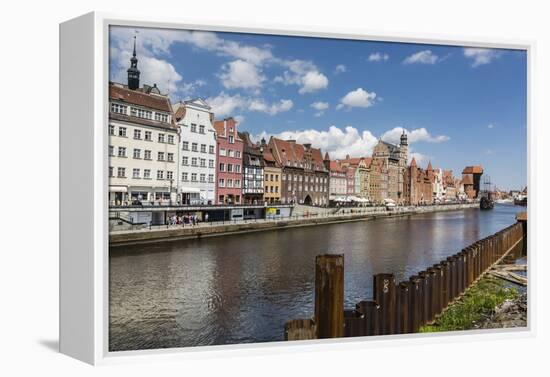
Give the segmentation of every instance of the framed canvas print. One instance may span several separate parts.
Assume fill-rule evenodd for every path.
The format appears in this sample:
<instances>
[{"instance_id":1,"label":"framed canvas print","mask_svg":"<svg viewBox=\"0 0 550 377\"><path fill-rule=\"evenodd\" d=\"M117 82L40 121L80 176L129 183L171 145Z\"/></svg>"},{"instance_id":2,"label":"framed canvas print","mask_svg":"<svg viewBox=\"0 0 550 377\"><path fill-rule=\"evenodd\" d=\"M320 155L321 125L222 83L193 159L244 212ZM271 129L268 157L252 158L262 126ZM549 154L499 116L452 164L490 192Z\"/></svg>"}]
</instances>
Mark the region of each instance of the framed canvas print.
<instances>
[{"instance_id":1,"label":"framed canvas print","mask_svg":"<svg viewBox=\"0 0 550 377\"><path fill-rule=\"evenodd\" d=\"M530 333L528 233L528 170L529 92L531 43L501 41L427 39L420 36L366 35L356 31L307 29L254 29L241 25L216 25L170 22L92 13L63 23L60 30L61 154L60 351L90 363L188 353L285 349L305 346L322 347L337 342L369 342L389 338L401 343L424 337L457 335L487 337L494 333Z\"/></svg>"}]
</instances>

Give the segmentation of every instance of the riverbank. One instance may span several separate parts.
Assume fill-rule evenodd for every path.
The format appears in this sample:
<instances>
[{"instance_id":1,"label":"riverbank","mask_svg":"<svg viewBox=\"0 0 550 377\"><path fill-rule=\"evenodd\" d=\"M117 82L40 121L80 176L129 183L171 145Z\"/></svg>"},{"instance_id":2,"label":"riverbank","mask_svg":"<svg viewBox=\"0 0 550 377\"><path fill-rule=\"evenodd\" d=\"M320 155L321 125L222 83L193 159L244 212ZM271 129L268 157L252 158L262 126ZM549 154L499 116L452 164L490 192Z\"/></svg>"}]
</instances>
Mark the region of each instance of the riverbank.
<instances>
[{"instance_id":1,"label":"riverbank","mask_svg":"<svg viewBox=\"0 0 550 377\"><path fill-rule=\"evenodd\" d=\"M517 288L511 286L501 279L488 275L481 279L458 300L452 304L432 324L421 327L419 332L436 332L490 328L523 327L527 326L527 309L526 294L520 294Z\"/></svg>"},{"instance_id":2,"label":"riverbank","mask_svg":"<svg viewBox=\"0 0 550 377\"><path fill-rule=\"evenodd\" d=\"M385 211L339 214L316 217L304 217L280 219L264 219L249 221L240 221L220 223L204 223L194 226L168 226L164 228L117 231L111 232L109 236L109 246L120 246L177 240L192 239L271 230L329 224L371 220L382 218L404 216L422 213L459 210L471 208L479 208L479 203L470 203L468 204L441 205L399 208Z\"/></svg>"}]
</instances>

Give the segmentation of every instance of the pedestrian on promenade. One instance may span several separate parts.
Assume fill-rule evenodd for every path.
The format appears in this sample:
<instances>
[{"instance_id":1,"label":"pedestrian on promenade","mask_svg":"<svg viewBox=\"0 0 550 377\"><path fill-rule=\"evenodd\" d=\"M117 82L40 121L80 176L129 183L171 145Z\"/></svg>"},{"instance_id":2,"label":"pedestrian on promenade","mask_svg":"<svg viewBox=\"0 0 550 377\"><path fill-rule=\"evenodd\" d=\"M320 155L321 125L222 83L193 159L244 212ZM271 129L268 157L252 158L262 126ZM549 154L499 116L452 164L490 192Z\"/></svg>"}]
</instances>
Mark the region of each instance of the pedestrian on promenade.
<instances>
[{"instance_id":1,"label":"pedestrian on promenade","mask_svg":"<svg viewBox=\"0 0 550 377\"><path fill-rule=\"evenodd\" d=\"M209 216L207 212L205 215L205 222L209 222L208 221Z\"/></svg>"}]
</instances>

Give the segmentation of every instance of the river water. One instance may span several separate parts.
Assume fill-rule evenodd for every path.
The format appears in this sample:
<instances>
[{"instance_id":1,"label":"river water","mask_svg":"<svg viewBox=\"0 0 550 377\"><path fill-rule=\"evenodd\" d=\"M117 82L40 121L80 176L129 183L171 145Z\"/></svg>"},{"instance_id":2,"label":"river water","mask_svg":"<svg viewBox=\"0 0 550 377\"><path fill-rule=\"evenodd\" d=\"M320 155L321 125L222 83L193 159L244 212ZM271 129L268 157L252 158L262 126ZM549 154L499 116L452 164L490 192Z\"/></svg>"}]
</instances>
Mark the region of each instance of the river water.
<instances>
[{"instance_id":1,"label":"river water","mask_svg":"<svg viewBox=\"0 0 550 377\"><path fill-rule=\"evenodd\" d=\"M515 222L515 214L526 208L509 205L496 205L492 211L472 209L414 215L403 217L242 234L193 240L186 240L149 245L124 246L111 249L110 264L110 316L109 345L111 351L273 341L283 340L284 323L290 319L311 317L313 313L314 273L315 255L326 253L337 253L345 255L345 305L352 308L359 300L372 298L372 275L383 272L394 273L398 282L444 259L466 246Z\"/></svg>"}]
</instances>

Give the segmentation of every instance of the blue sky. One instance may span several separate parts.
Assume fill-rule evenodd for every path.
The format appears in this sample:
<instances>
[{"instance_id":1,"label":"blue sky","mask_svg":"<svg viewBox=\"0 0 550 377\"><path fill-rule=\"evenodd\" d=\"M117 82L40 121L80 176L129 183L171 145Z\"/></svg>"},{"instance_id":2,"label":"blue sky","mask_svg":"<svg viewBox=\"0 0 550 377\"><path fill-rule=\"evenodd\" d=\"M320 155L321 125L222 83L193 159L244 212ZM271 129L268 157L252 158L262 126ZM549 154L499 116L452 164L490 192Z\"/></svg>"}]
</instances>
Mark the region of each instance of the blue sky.
<instances>
[{"instance_id":1,"label":"blue sky","mask_svg":"<svg viewBox=\"0 0 550 377\"><path fill-rule=\"evenodd\" d=\"M355 156L369 156L379 137L394 143L404 128L409 135L411 153L424 168L430 160L433 166L453 170L457 177L466 165L481 164L499 189L516 189L525 185L527 177L526 53L522 51L470 48L429 45L229 33L217 33L158 29L111 28L110 79L125 83L134 35L137 35L138 68L142 71L142 84L156 84L175 101L198 97L206 99L212 107L218 119L229 116L237 117L241 130L248 131L257 138L272 135L308 142L329 152L332 158L340 158L348 154Z\"/></svg>"}]
</instances>

